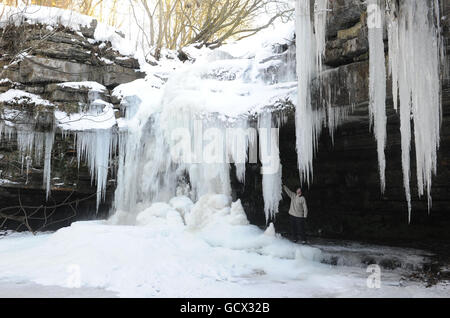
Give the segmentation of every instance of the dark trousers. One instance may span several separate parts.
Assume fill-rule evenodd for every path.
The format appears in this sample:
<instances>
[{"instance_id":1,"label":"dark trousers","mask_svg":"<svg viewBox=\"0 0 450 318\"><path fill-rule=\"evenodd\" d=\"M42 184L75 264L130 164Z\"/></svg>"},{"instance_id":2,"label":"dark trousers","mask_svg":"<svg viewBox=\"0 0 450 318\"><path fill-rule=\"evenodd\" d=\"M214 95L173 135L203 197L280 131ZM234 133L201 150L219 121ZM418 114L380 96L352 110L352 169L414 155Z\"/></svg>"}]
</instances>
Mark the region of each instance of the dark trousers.
<instances>
[{"instance_id":1,"label":"dark trousers","mask_svg":"<svg viewBox=\"0 0 450 318\"><path fill-rule=\"evenodd\" d=\"M301 217L297 217L290 215L290 219L292 232L292 237L295 241L296 240L306 241L306 233L305 228L306 218Z\"/></svg>"}]
</instances>

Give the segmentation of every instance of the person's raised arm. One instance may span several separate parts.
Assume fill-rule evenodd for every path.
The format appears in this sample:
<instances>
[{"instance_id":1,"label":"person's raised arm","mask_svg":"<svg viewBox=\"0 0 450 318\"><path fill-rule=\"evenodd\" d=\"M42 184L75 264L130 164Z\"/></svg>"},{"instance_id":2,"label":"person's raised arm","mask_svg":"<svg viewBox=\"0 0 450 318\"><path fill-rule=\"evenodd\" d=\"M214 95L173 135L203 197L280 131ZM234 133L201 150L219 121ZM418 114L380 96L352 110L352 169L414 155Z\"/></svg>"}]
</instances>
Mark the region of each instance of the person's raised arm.
<instances>
[{"instance_id":1,"label":"person's raised arm","mask_svg":"<svg viewBox=\"0 0 450 318\"><path fill-rule=\"evenodd\" d=\"M287 186L283 185L283 188L284 190L291 199L294 197L295 197L295 193L292 192Z\"/></svg>"}]
</instances>

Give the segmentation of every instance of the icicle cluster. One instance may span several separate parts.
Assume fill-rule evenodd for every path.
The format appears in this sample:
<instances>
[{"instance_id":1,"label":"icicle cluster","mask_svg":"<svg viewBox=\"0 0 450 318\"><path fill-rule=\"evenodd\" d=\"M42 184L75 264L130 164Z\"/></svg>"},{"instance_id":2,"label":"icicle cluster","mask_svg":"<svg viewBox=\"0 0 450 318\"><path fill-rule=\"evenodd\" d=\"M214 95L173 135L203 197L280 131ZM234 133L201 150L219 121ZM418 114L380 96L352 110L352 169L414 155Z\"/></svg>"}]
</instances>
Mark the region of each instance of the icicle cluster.
<instances>
[{"instance_id":1,"label":"icicle cluster","mask_svg":"<svg viewBox=\"0 0 450 318\"><path fill-rule=\"evenodd\" d=\"M46 191L47 200L51 190L51 167L52 151L55 133L54 130L43 132L35 131L33 128L26 124L14 125L8 125L6 121L0 120L0 139L5 138L10 141L11 141L15 133L17 139L16 140L22 165L21 168L23 174L24 164L26 167L26 174L27 178L26 181L28 184L28 174L33 162L33 160L38 163L44 158L43 184Z\"/></svg>"},{"instance_id":2,"label":"icicle cluster","mask_svg":"<svg viewBox=\"0 0 450 318\"><path fill-rule=\"evenodd\" d=\"M250 118L239 118L232 121L224 121L214 116L203 116L163 104L160 112L155 112L139 127L121 131L119 139L119 159L118 182L115 198L115 206L121 223L135 219L128 212L138 210L140 205L146 206L152 202L166 201L173 197L183 179L189 179L190 189L188 194L194 201L205 194L214 193L231 195L230 172L230 162L235 164L237 181L244 182L246 162L257 162L256 144L259 136L263 179L263 191L266 219L270 220L278 211L278 204L281 199L281 170L278 146L278 135L272 121L282 121L270 112L262 113L259 117L258 130L250 126Z\"/></svg>"},{"instance_id":3,"label":"icicle cluster","mask_svg":"<svg viewBox=\"0 0 450 318\"><path fill-rule=\"evenodd\" d=\"M411 221L410 164L410 148L412 132L411 118L414 124L414 140L416 159L418 192L419 196L427 194L429 210L431 206L431 191L432 175L436 173L437 153L439 146L441 114L441 94L440 73L443 56L443 49L440 26L439 0L413 0L400 2L387 0L387 19L389 50L389 72L392 78L392 90L395 110L400 107L402 164L405 192L408 205L408 220ZM378 0L368 7L368 19L369 29L370 57L370 106L371 116L374 120L375 135L377 139L380 168L381 186L384 190L384 170L385 166L384 153L386 134L386 121L384 100L386 95L384 67L385 58L382 49L384 17L384 5L382 1ZM380 15L373 15L376 11Z\"/></svg>"},{"instance_id":4,"label":"icicle cluster","mask_svg":"<svg viewBox=\"0 0 450 318\"><path fill-rule=\"evenodd\" d=\"M328 7L328 0L315 0L314 5L314 22L311 18L311 4L310 0L297 0L296 5L296 48L298 83L298 97L296 109L296 146L298 157L298 164L300 176L300 182L310 184L313 177L313 160L318 146L318 142L323 126L328 126L331 135L333 139L335 129L348 117L349 111L349 107L341 108L332 107L331 98L331 90L326 94L328 98L323 95L321 83L323 71L322 62L325 51L326 39L326 26ZM320 97L322 104L317 109L313 109L311 91L314 85L318 85ZM315 78L320 82L314 83Z\"/></svg>"},{"instance_id":5,"label":"icicle cluster","mask_svg":"<svg viewBox=\"0 0 450 318\"><path fill-rule=\"evenodd\" d=\"M114 150L117 146L117 139L111 129L98 129L98 130L75 132L76 143L77 147L78 164L80 164L82 160L86 161L90 170L91 182L96 181L97 187L97 197L96 206L98 211L100 202L105 197L109 168L109 163Z\"/></svg>"}]
</instances>

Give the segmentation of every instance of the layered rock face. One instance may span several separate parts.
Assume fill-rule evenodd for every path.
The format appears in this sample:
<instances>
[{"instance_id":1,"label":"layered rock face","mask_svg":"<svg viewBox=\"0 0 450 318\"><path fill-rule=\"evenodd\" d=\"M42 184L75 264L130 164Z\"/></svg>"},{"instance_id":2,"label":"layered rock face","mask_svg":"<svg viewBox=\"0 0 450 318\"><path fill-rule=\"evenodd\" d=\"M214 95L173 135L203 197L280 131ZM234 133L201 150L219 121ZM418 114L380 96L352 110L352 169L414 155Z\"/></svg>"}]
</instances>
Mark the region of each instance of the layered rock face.
<instances>
[{"instance_id":1,"label":"layered rock face","mask_svg":"<svg viewBox=\"0 0 450 318\"><path fill-rule=\"evenodd\" d=\"M310 210L308 230L311 235L392 242L419 243L431 241L449 240L450 212L450 88L448 76L448 65L444 67L442 93L443 105L440 148L438 155L437 176L433 177L432 190L432 207L428 214L427 197L419 198L416 184L414 148L411 155L412 219L408 225L408 213L402 178L400 129L399 114L393 110L390 78L387 83L387 110L386 191L381 195L378 169L376 140L369 126L369 72L366 6L360 0L338 0L329 2L331 10L328 14L327 38L324 64L325 70L319 87L334 107L348 107L352 109L347 120L334 133L334 144L326 129L322 134L314 164L314 182L308 187L304 185L305 194ZM280 151L283 168L283 182L293 189L299 186L295 140L295 120L292 112L287 123L280 129ZM264 227L265 221L260 212L263 205L258 181L252 180L260 178L258 167L249 167L245 187L238 189L236 193L245 198L243 203L251 221ZM289 208L289 200L285 195L275 222L276 230L284 234L289 232L287 213ZM442 1L442 24L448 62L450 31L450 1ZM313 94L313 103L316 108L323 107L318 88ZM386 37L385 50L387 55L388 46Z\"/></svg>"},{"instance_id":2,"label":"layered rock face","mask_svg":"<svg viewBox=\"0 0 450 318\"><path fill-rule=\"evenodd\" d=\"M0 133L4 133L0 143L0 209L13 206L44 207L53 207L45 212L43 208L28 221L33 229L53 229L70 224L75 219L86 219L105 216L109 209L111 201L111 191L107 191L106 199L96 211L96 188L88 169L83 162L79 163L74 133L64 131L56 127L55 112L65 113L67 116L84 111L96 103L112 105L115 110L115 115L119 114L119 101L111 97L111 90L118 85L144 77L138 62L135 58L123 55L113 48L110 42L98 41L93 38L98 23L94 19L90 26L81 27L79 32L63 26L53 27L37 24L7 25L0 31L3 35L0 40L0 65L2 69L0 76L0 112L4 120L0 126ZM43 182L45 170L45 154L39 154L38 145L49 134L54 134L54 141L51 151L51 161L50 196L47 201ZM0 224L3 228L26 229L21 223L10 220L3 224L4 218L0 218ZM20 146L25 138L30 138L31 147L35 148L33 156L27 155ZM4 211L19 216L23 215L20 208ZM109 190L113 190L114 180L112 175L108 184Z\"/></svg>"}]
</instances>

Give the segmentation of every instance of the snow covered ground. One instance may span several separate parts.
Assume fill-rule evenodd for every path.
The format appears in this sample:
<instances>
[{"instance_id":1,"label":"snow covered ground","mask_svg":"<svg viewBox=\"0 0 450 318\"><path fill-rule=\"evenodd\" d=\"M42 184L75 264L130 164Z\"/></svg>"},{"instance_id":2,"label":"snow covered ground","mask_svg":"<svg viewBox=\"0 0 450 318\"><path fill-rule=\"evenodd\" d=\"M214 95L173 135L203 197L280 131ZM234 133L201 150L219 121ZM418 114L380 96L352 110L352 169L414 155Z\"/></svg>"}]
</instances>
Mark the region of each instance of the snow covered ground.
<instances>
[{"instance_id":1,"label":"snow covered ground","mask_svg":"<svg viewBox=\"0 0 450 318\"><path fill-rule=\"evenodd\" d=\"M25 233L10 233L0 239L0 296L21 297L139 297L445 297L449 295L448 286L442 284L427 289L423 283L404 280L402 276L407 270L399 269L392 271L381 269L381 288L368 288L366 267L354 261L354 266L335 266L321 263L333 249L340 254L342 249L335 246L306 246L295 244L275 234L271 226L265 233L255 226L249 225L239 201L233 203L224 195L208 195L193 205L187 197L177 197L168 203L156 203L138 214L135 225L113 225L114 218L107 221L77 222L54 233L41 233L35 236ZM370 247L346 246L347 251L363 249L365 253L372 253ZM420 265L421 255L411 255L409 262ZM399 258L415 252L410 250L396 250ZM385 252L372 247L373 255Z\"/></svg>"}]
</instances>

